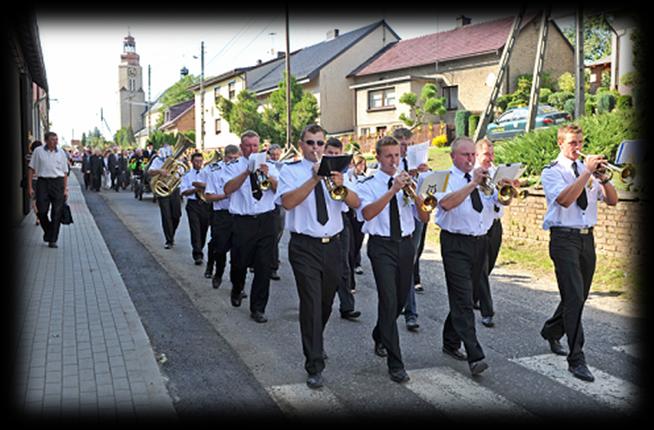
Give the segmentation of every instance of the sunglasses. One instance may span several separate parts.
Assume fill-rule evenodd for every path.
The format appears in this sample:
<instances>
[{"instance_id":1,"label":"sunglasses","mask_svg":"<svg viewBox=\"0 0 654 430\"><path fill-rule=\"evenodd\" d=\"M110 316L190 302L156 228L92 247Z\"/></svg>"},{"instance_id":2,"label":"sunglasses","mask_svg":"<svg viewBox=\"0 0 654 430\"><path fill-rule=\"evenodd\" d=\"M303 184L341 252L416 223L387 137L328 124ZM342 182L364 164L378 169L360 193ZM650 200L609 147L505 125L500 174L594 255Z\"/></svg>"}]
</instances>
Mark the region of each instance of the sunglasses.
<instances>
[{"instance_id":1,"label":"sunglasses","mask_svg":"<svg viewBox=\"0 0 654 430\"><path fill-rule=\"evenodd\" d=\"M305 140L304 143L308 145L313 146L317 144L318 146L322 146L326 143L324 141L320 140L316 141L312 140Z\"/></svg>"}]
</instances>

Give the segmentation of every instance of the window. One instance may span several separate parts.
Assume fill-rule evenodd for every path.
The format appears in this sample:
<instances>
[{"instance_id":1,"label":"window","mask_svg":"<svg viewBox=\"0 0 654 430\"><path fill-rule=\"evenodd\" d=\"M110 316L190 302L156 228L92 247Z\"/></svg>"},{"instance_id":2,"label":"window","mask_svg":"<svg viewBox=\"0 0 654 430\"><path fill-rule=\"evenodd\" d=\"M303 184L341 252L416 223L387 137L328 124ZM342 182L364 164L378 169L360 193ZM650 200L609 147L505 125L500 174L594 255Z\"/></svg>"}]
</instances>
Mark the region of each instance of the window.
<instances>
[{"instance_id":1,"label":"window","mask_svg":"<svg viewBox=\"0 0 654 430\"><path fill-rule=\"evenodd\" d=\"M360 135L363 136L369 136L370 134L370 129L366 127L365 128L361 128Z\"/></svg>"},{"instance_id":2,"label":"window","mask_svg":"<svg viewBox=\"0 0 654 430\"><path fill-rule=\"evenodd\" d=\"M221 133L221 118L217 118L215 121L215 134L217 135Z\"/></svg>"},{"instance_id":3,"label":"window","mask_svg":"<svg viewBox=\"0 0 654 430\"><path fill-rule=\"evenodd\" d=\"M376 132L378 137L381 137L385 135L387 127L385 126L378 126L380 127L376 127Z\"/></svg>"},{"instance_id":4,"label":"window","mask_svg":"<svg viewBox=\"0 0 654 430\"><path fill-rule=\"evenodd\" d=\"M229 99L232 100L235 96L235 81L232 81L228 83L228 87Z\"/></svg>"},{"instance_id":5,"label":"window","mask_svg":"<svg viewBox=\"0 0 654 430\"><path fill-rule=\"evenodd\" d=\"M458 86L453 86L449 87L443 87L442 92L443 97L447 100L445 105L448 110L454 110L458 109Z\"/></svg>"},{"instance_id":6,"label":"window","mask_svg":"<svg viewBox=\"0 0 654 430\"><path fill-rule=\"evenodd\" d=\"M395 88L387 88L386 89L374 90L368 92L368 109L370 110L387 108L391 108L395 106Z\"/></svg>"},{"instance_id":7,"label":"window","mask_svg":"<svg viewBox=\"0 0 654 430\"><path fill-rule=\"evenodd\" d=\"M220 95L220 88L222 87L218 86L216 88L215 86L214 93L214 98L217 99Z\"/></svg>"}]
</instances>

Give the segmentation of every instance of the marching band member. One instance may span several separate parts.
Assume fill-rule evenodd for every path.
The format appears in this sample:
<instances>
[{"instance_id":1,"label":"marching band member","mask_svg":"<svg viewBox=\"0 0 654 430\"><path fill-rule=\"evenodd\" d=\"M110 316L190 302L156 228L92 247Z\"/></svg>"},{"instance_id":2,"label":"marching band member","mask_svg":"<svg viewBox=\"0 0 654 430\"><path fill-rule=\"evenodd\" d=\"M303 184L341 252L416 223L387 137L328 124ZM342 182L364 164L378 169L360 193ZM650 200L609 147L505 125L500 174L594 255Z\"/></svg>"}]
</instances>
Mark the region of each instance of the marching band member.
<instances>
[{"instance_id":1,"label":"marching band member","mask_svg":"<svg viewBox=\"0 0 654 430\"><path fill-rule=\"evenodd\" d=\"M233 217L229 210L230 198L224 193L224 184L222 175L222 171L227 164L239 157L239 148L235 145L226 145L224 152L224 160L213 163L208 166L206 190L205 191L205 197L208 202L212 203L211 226L211 238L209 246L209 250L213 253L213 258L215 265L215 271L212 278L212 285L214 289L219 289L226 264L226 255L232 248L233 223ZM234 264L230 264L230 279L233 283L237 280Z\"/></svg>"},{"instance_id":2,"label":"marching band member","mask_svg":"<svg viewBox=\"0 0 654 430\"><path fill-rule=\"evenodd\" d=\"M259 149L260 137L256 132L249 130L241 135L241 157L225 165L223 171L224 191L230 198L229 212L234 216L233 243L231 262L234 267L234 277L232 281L231 302L234 307L240 306L248 267L254 267L254 276L250 296L250 306L251 318L259 323L266 323L265 310L269 296L269 290L272 267L272 259L275 235L274 216L274 201L277 185L278 171L272 163L266 162L258 166L249 167L249 157ZM263 191L258 178L257 171L266 176L271 188Z\"/></svg>"},{"instance_id":3,"label":"marching band member","mask_svg":"<svg viewBox=\"0 0 654 430\"><path fill-rule=\"evenodd\" d=\"M203 251L210 222L211 206L198 198L196 184L206 185L205 173L202 169L203 165L203 157L201 153L196 152L191 155L192 168L183 176L180 186L180 191L182 196L186 197L187 201L186 208L190 231L192 250L192 256L196 265L201 265L203 262Z\"/></svg>"},{"instance_id":4,"label":"marching band member","mask_svg":"<svg viewBox=\"0 0 654 430\"><path fill-rule=\"evenodd\" d=\"M558 130L557 141L561 152L556 160L543 170L541 179L547 202L547 211L544 218L543 228L550 231L550 256L554 264L561 300L552 317L546 321L541 331L541 336L549 342L552 352L559 355L567 355L558 340L566 334L570 351L567 356L570 372L577 378L590 382L594 381L594 377L587 366L583 351L584 337L581 319L584 305L589 293L596 264L593 229L597 221L597 202L602 199L610 206L616 205L618 201L617 191L607 178L598 179L595 174L605 161L602 156L592 155L587 157L584 164L579 159L579 152L583 145L583 130L575 125L565 125Z\"/></svg>"},{"instance_id":5,"label":"marching band member","mask_svg":"<svg viewBox=\"0 0 654 430\"><path fill-rule=\"evenodd\" d=\"M289 246L289 261L293 270L300 302L299 314L303 351L305 358L305 368L308 374L307 385L311 388L318 388L323 385L322 372L325 366L325 356L323 348L323 332L330 315L335 293L341 279L342 262L344 257L341 243L343 227L342 212L346 204L351 207L358 207L359 199L354 191L349 191L343 201L338 201L331 198L322 178L317 175L318 169L325 147L325 131L318 125L313 124L306 127L301 134L299 145L304 159L287 164L282 170L277 198L286 211L285 224L291 235ZM331 172L335 186L344 185L343 176L340 172Z\"/></svg>"},{"instance_id":6,"label":"marching band member","mask_svg":"<svg viewBox=\"0 0 654 430\"><path fill-rule=\"evenodd\" d=\"M440 237L441 251L446 279L450 311L445 321L443 331L443 352L459 360L467 360L472 375L477 375L487 369L487 363L483 360L485 356L476 336L472 297L473 293L473 284L480 275L486 255L487 233L493 218L488 214L494 212L494 205L497 201L497 191L491 196L486 196L479 192L478 186L486 178L483 168L473 169L475 160L475 150L474 143L469 137L459 137L451 144L451 157L453 162L447 187L443 192L435 193L438 201L436 223L441 229ZM462 341L468 356L460 351Z\"/></svg>"},{"instance_id":7,"label":"marching band member","mask_svg":"<svg viewBox=\"0 0 654 430\"><path fill-rule=\"evenodd\" d=\"M174 236L181 218L181 200L179 186L167 197L156 196L159 205L163 230L165 238L165 249L170 249L174 244ZM169 172L161 168L168 157L172 157L172 150L170 145L164 145L152 161L147 171L150 178L152 178L156 175L160 175L163 177L169 176Z\"/></svg>"},{"instance_id":8,"label":"marching band member","mask_svg":"<svg viewBox=\"0 0 654 430\"><path fill-rule=\"evenodd\" d=\"M376 143L376 156L380 169L373 175L358 183L356 189L361 201L360 214L364 221L362 232L369 234L368 253L372 266L378 294L378 312L377 323L373 331L374 351L378 356L387 357L387 363L391 380L400 383L408 381L409 377L402 361L396 321L406 302L412 283L415 249L412 242L412 234L415 228L414 207L418 208L418 214L421 222L427 222L430 214L421 210L422 198L417 197L417 203L406 197L403 190L412 180L407 172L398 170L400 159L400 144L393 136L385 136Z\"/></svg>"}]
</instances>

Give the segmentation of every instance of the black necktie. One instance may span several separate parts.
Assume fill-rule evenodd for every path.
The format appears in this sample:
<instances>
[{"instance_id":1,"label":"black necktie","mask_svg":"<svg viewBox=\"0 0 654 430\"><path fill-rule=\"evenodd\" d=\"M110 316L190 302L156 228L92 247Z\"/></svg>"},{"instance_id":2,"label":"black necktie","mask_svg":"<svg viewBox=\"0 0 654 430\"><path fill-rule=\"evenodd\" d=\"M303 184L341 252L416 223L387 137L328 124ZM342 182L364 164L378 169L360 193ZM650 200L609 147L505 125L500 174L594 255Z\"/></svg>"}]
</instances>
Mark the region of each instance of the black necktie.
<instances>
[{"instance_id":1,"label":"black necktie","mask_svg":"<svg viewBox=\"0 0 654 430\"><path fill-rule=\"evenodd\" d=\"M317 218L318 222L322 225L326 224L328 220L328 216L325 198L322 186L322 180L314 187L314 192L316 203L317 214Z\"/></svg>"},{"instance_id":2,"label":"black necktie","mask_svg":"<svg viewBox=\"0 0 654 430\"><path fill-rule=\"evenodd\" d=\"M585 187L580 195L576 200L577 204L582 210L586 209L588 204L586 192ZM576 162L572 162L572 168L575 175L575 177L579 177L578 168Z\"/></svg>"},{"instance_id":3,"label":"black necktie","mask_svg":"<svg viewBox=\"0 0 654 430\"><path fill-rule=\"evenodd\" d=\"M403 161L404 169L404 170L408 172L409 171L408 167L408 163L406 158L405 158L401 161Z\"/></svg>"},{"instance_id":4,"label":"black necktie","mask_svg":"<svg viewBox=\"0 0 654 430\"><path fill-rule=\"evenodd\" d=\"M478 212L481 212L483 207L479 193L478 189L476 188L475 188L470 195L472 203L473 208ZM471 179L469 172L465 174L465 179L466 179L468 183L472 180Z\"/></svg>"},{"instance_id":5,"label":"black necktie","mask_svg":"<svg viewBox=\"0 0 654 430\"><path fill-rule=\"evenodd\" d=\"M263 194L261 190L257 185L257 175L253 172L251 173L250 174L250 179L252 192L253 196L256 200L260 200L261 199Z\"/></svg>"},{"instance_id":6,"label":"black necktie","mask_svg":"<svg viewBox=\"0 0 654 430\"><path fill-rule=\"evenodd\" d=\"M399 213L399 209L396 195L394 195L390 201L390 232L392 240L401 240L401 230ZM390 178L388 184L389 190L393 184L393 178Z\"/></svg>"}]
</instances>

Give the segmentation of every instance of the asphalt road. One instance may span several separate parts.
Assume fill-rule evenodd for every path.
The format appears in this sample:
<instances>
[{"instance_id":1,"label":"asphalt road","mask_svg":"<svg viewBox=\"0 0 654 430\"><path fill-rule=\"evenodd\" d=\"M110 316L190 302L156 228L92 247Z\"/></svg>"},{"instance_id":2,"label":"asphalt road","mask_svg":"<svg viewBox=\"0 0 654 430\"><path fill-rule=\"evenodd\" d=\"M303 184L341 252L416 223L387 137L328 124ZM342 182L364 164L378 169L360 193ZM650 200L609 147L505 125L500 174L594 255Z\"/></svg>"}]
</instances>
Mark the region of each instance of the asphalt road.
<instances>
[{"instance_id":1,"label":"asphalt road","mask_svg":"<svg viewBox=\"0 0 654 430\"><path fill-rule=\"evenodd\" d=\"M326 386L314 393L306 388L298 320L298 298L287 254L287 232L280 243L280 281L272 281L266 324L257 324L249 318L247 298L239 309L231 306L229 298L230 285L226 274L221 289L212 290L210 280L203 277L204 267L193 265L187 217L185 209L172 250L165 250L158 206L147 196L138 202L129 191L98 193L86 192L87 201L123 277L157 354L166 354L166 363L160 363L163 374L169 378L168 387L179 415L209 414L275 417L381 418L402 417L463 421L489 417L510 420L528 418L630 418L640 411L644 389L640 369L643 357L639 353L641 320L587 306L583 318L586 337L585 355L598 380L591 385L575 379L568 373L564 358L554 356L538 333L559 302L558 290L524 273L499 269L491 278L496 313L494 329L483 327L478 316L477 333L490 368L480 376L472 379L466 363L456 361L441 353L442 328L448 309L443 269L438 250L426 248L421 261L421 274L425 293L417 295L420 328L417 334L406 330L402 316L398 321L404 362L412 381L401 386L389 380L385 360L374 355L371 333L376 317L376 290L364 243L362 275L357 275L356 308L363 313L356 323L339 318L337 297L325 334L325 350L329 356L324 374ZM252 279L248 274L246 292Z\"/></svg>"}]
</instances>

